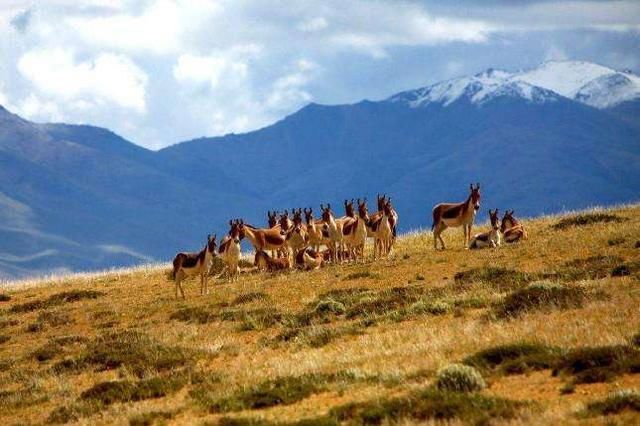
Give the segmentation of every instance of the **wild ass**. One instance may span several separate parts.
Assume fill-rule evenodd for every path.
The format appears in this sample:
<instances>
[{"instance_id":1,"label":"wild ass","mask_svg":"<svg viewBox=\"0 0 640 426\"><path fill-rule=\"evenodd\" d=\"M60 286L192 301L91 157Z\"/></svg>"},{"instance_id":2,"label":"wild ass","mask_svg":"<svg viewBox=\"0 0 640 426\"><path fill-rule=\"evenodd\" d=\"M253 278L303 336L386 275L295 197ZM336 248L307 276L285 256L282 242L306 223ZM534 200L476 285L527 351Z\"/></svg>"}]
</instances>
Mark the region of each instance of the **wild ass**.
<instances>
[{"instance_id":1,"label":"wild ass","mask_svg":"<svg viewBox=\"0 0 640 426\"><path fill-rule=\"evenodd\" d=\"M304 208L307 236L308 234L308 245L318 252L321 245L325 245L328 247L330 240L327 226L322 219L314 220L312 208Z\"/></svg>"},{"instance_id":2,"label":"wild ass","mask_svg":"<svg viewBox=\"0 0 640 426\"><path fill-rule=\"evenodd\" d=\"M381 203L379 198L379 206L383 209L371 217L367 226L368 235L374 237L374 242L373 259L388 255L390 250L393 236L390 220L392 215L391 207L390 204L385 202Z\"/></svg>"},{"instance_id":3,"label":"wild ass","mask_svg":"<svg viewBox=\"0 0 640 426\"><path fill-rule=\"evenodd\" d=\"M232 280L236 279L239 271L239 263L241 251L240 242L243 237L239 228L239 220L231 221L229 221L230 229L228 233L221 242L218 251L219 256L223 261L225 267L223 271L226 270L228 280Z\"/></svg>"},{"instance_id":4,"label":"wild ass","mask_svg":"<svg viewBox=\"0 0 640 426\"><path fill-rule=\"evenodd\" d=\"M443 250L446 248L443 240L440 234L448 227L456 227L463 226L464 234L464 248L468 247L468 243L471 235L471 231L475 218L476 214L480 207L480 185L476 183L476 188L471 183L470 188L470 193L468 197L464 202L458 203L441 203L436 205L433 209L433 220L432 229L434 236L434 247L437 251L437 241L440 241Z\"/></svg>"},{"instance_id":5,"label":"wild ass","mask_svg":"<svg viewBox=\"0 0 640 426\"><path fill-rule=\"evenodd\" d=\"M331 205L328 203L326 208L322 203L321 205L322 215L322 219L328 228L328 232L330 241L328 248L331 250L333 262L341 262L343 258L344 247L343 236L343 228L344 222L342 221L336 220L331 209Z\"/></svg>"},{"instance_id":6,"label":"wild ass","mask_svg":"<svg viewBox=\"0 0 640 426\"><path fill-rule=\"evenodd\" d=\"M470 242L469 247L471 249L478 249L487 247L491 247L495 248L501 245L501 241L500 220L498 216L498 210L493 211L489 210L490 222L492 230L474 235Z\"/></svg>"},{"instance_id":7,"label":"wild ass","mask_svg":"<svg viewBox=\"0 0 640 426\"><path fill-rule=\"evenodd\" d=\"M343 226L343 239L352 259L355 261L360 257L364 263L364 247L367 236L367 224L369 220L368 212L365 198L362 203L358 198L358 215L355 219L351 219L345 222ZM351 209L353 209L353 201L351 204Z\"/></svg>"},{"instance_id":8,"label":"wild ass","mask_svg":"<svg viewBox=\"0 0 640 426\"><path fill-rule=\"evenodd\" d=\"M501 223L501 231L503 234L505 242L510 243L517 242L521 240L525 240L528 238L528 234L524 226L518 221L517 221L513 215L514 211L506 210Z\"/></svg>"},{"instance_id":9,"label":"wild ass","mask_svg":"<svg viewBox=\"0 0 640 426\"><path fill-rule=\"evenodd\" d=\"M255 253L254 265L260 270L264 270L270 272L274 272L289 269L291 264L288 257L282 258L271 258L265 251L259 250Z\"/></svg>"},{"instance_id":10,"label":"wild ass","mask_svg":"<svg viewBox=\"0 0 640 426\"><path fill-rule=\"evenodd\" d=\"M201 283L200 294L208 293L207 275L212 258L215 254L216 246L216 235L212 236L208 234L207 243L203 249L197 253L187 253L181 252L176 255L173 261L173 269L172 274L175 284L175 297L178 298L178 289L180 292L184 300L185 298L184 292L181 284L184 279L196 275L200 275Z\"/></svg>"},{"instance_id":11,"label":"wild ass","mask_svg":"<svg viewBox=\"0 0 640 426\"><path fill-rule=\"evenodd\" d=\"M240 233L243 238L246 237L253 246L256 252L269 250L271 251L286 250L285 244L286 242L285 235L282 234L280 228L276 227L268 229L261 229L244 223L241 218L238 223Z\"/></svg>"},{"instance_id":12,"label":"wild ass","mask_svg":"<svg viewBox=\"0 0 640 426\"><path fill-rule=\"evenodd\" d=\"M307 270L319 269L322 265L324 260L321 253L309 247L306 247L298 251L295 257L295 263L297 267Z\"/></svg>"},{"instance_id":13,"label":"wild ass","mask_svg":"<svg viewBox=\"0 0 640 426\"><path fill-rule=\"evenodd\" d=\"M302 209L298 209L297 212L294 208L293 213L293 227L287 231L285 239L287 245L291 251L293 258L295 258L299 250L307 246L308 240L307 227L302 222Z\"/></svg>"}]
</instances>

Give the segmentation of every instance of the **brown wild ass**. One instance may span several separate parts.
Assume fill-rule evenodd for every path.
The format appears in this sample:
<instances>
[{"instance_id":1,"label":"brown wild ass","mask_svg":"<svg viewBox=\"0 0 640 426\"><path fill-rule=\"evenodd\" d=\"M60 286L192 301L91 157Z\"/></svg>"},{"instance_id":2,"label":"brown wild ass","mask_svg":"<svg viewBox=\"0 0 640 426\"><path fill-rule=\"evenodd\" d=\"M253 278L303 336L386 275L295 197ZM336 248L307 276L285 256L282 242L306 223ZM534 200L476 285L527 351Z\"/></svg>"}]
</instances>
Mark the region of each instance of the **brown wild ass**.
<instances>
[{"instance_id":1,"label":"brown wild ass","mask_svg":"<svg viewBox=\"0 0 640 426\"><path fill-rule=\"evenodd\" d=\"M228 233L221 242L218 251L219 256L223 261L225 267L223 271L226 270L228 280L233 280L237 278L239 271L239 263L241 251L240 242L243 236L240 231L239 226L239 220L231 221L229 221L230 229Z\"/></svg>"},{"instance_id":2,"label":"brown wild ass","mask_svg":"<svg viewBox=\"0 0 640 426\"><path fill-rule=\"evenodd\" d=\"M200 295L208 293L207 275L211 261L215 255L216 245L216 235L212 236L208 234L207 243L203 249L197 253L186 253L182 252L177 254L173 261L173 269L172 274L175 284L175 297L178 298L178 289L184 300L185 298L184 292L181 284L184 279L196 275L200 275L201 286L200 287Z\"/></svg>"},{"instance_id":3,"label":"brown wild ass","mask_svg":"<svg viewBox=\"0 0 640 426\"><path fill-rule=\"evenodd\" d=\"M299 250L307 246L308 242L308 236L306 228L308 228L302 222L302 209L298 209L297 212L294 208L293 213L293 226L287 232L285 237L287 246L291 251L294 260Z\"/></svg>"},{"instance_id":4,"label":"brown wild ass","mask_svg":"<svg viewBox=\"0 0 640 426\"><path fill-rule=\"evenodd\" d=\"M276 227L268 229L261 229L244 223L242 219L239 222L239 227L240 235L244 238L246 237L253 246L256 252L269 250L271 251L286 250L285 244L286 242L285 235L283 235L280 228L276 226Z\"/></svg>"},{"instance_id":5,"label":"brown wild ass","mask_svg":"<svg viewBox=\"0 0 640 426\"><path fill-rule=\"evenodd\" d=\"M322 217L323 221L328 228L330 242L328 247L332 254L332 260L334 263L343 261L344 244L343 239L343 229L344 221L340 220L336 220L331 209L331 205L327 203L327 208L321 203Z\"/></svg>"},{"instance_id":6,"label":"brown wild ass","mask_svg":"<svg viewBox=\"0 0 640 426\"><path fill-rule=\"evenodd\" d=\"M307 236L308 234L308 245L313 248L316 252L319 251L321 245L329 246L330 240L327 226L322 219L314 220L312 208L304 208Z\"/></svg>"},{"instance_id":7,"label":"brown wild ass","mask_svg":"<svg viewBox=\"0 0 640 426\"><path fill-rule=\"evenodd\" d=\"M259 250L255 253L254 265L260 270L264 270L270 272L275 272L283 270L289 269L291 264L288 257L282 258L271 258L265 251Z\"/></svg>"},{"instance_id":8,"label":"brown wild ass","mask_svg":"<svg viewBox=\"0 0 640 426\"><path fill-rule=\"evenodd\" d=\"M511 211L507 210L504 215L502 219L501 226L501 231L503 234L505 242L510 243L517 242L521 240L525 240L528 238L528 234L524 226L518 221L517 221L513 215L514 211L512 209Z\"/></svg>"},{"instance_id":9,"label":"brown wild ass","mask_svg":"<svg viewBox=\"0 0 640 426\"><path fill-rule=\"evenodd\" d=\"M295 257L295 262L296 266L305 270L310 270L319 269L322 265L324 260L322 254L313 249L309 247L305 247L305 248L298 251Z\"/></svg>"},{"instance_id":10,"label":"brown wild ass","mask_svg":"<svg viewBox=\"0 0 640 426\"><path fill-rule=\"evenodd\" d=\"M379 206L383 210L371 216L369 223L367 224L368 236L372 236L374 239L374 243L373 258L376 259L376 258L388 255L391 248L393 233L390 222L392 213L390 204L385 201L384 199L382 203L379 197Z\"/></svg>"},{"instance_id":11,"label":"brown wild ass","mask_svg":"<svg viewBox=\"0 0 640 426\"><path fill-rule=\"evenodd\" d=\"M464 247L467 248L476 214L480 207L480 185L476 183L476 188L471 183L470 188L470 193L468 197L464 202L458 203L441 203L436 205L433 209L433 220L432 229L434 236L434 247L437 251L437 242L440 241L443 251L445 247L441 234L446 228L463 226L464 234Z\"/></svg>"},{"instance_id":12,"label":"brown wild ass","mask_svg":"<svg viewBox=\"0 0 640 426\"><path fill-rule=\"evenodd\" d=\"M349 253L350 253L349 257L355 261L360 257L364 263L364 247L367 236L367 224L369 220L368 212L365 198L362 203L358 198L358 216L354 219L346 221L343 226L343 239ZM351 209L353 209L353 201L351 204Z\"/></svg>"},{"instance_id":13,"label":"brown wild ass","mask_svg":"<svg viewBox=\"0 0 640 426\"><path fill-rule=\"evenodd\" d=\"M470 242L469 247L471 249L478 249L487 247L491 247L495 248L501 245L501 241L500 220L498 216L498 210L492 211L489 209L490 222L492 230L474 235Z\"/></svg>"}]
</instances>

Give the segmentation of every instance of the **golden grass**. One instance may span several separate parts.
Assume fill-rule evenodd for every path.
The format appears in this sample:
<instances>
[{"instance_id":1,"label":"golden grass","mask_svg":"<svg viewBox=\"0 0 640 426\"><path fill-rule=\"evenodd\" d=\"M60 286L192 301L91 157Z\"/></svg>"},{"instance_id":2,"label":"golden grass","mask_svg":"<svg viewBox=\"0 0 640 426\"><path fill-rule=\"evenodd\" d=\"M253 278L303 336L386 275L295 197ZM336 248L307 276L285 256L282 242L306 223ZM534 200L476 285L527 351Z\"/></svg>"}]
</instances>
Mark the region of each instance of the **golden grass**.
<instances>
[{"instance_id":1,"label":"golden grass","mask_svg":"<svg viewBox=\"0 0 640 426\"><path fill-rule=\"evenodd\" d=\"M552 228L562 218L553 216L525 221L530 237L522 243L493 250L462 250L462 231L453 228L443 234L449 250L434 252L430 233L416 232L399 238L393 256L375 263L332 266L317 271L276 274L244 273L237 282L216 281L209 296L200 296L197 282L186 282L187 301L175 301L173 283L166 280L167 264L92 274L83 274L2 284L2 293L10 297L0 303L0 407L3 423L43 423L61 406L76 406L79 423L125 423L147 419L182 424L220 421L223 417L261 419L274 422L321 418L353 402L369 407L373 402L416 395L434 383L438 369L450 363L459 362L481 350L517 342L533 342L567 350L587 346L626 345L640 330L640 248L634 247L640 239L640 204L605 210L623 221L588 222ZM513 418L496 421L541 424L604 421L577 415L591 402L604 399L613 389L640 387L640 373L624 373L605 383L577 384L573 393L560 392L569 379L544 370L516 375L485 377L489 386L480 394L530 403ZM586 300L582 304L534 309L504 321L491 314L507 295L526 283L456 282L455 273L487 267L502 268L541 277L584 292ZM319 382L264 408L223 410L211 409L238 397L251 398L283 377L285 386L301 386L299 376ZM87 390L112 389L103 382L117 381L139 400L127 402L87 398ZM607 262L596 275L589 264L577 262L567 274L568 262L600 256L627 265L630 274L612 278ZM55 295L78 290L95 291L95 298L66 298ZM98 345L104 342L125 347L114 355ZM331 291L340 296L318 308L318 303ZM621 420L639 421L636 413L621 413ZM298 339L281 339L285 333L302 333ZM334 291L358 288L365 289L357 294ZM401 423L420 422L409 417ZM121 363L109 364L114 356ZM137 360L126 359L130 352Z\"/></svg>"}]
</instances>

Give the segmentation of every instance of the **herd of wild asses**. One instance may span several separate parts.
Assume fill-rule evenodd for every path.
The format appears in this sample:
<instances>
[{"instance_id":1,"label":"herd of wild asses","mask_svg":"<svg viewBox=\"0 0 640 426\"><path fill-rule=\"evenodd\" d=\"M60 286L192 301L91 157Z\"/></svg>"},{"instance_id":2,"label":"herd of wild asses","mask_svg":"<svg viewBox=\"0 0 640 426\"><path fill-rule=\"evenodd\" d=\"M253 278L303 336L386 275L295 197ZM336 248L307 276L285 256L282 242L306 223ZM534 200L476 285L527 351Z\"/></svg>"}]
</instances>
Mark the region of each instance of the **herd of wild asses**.
<instances>
[{"instance_id":1,"label":"herd of wild asses","mask_svg":"<svg viewBox=\"0 0 640 426\"><path fill-rule=\"evenodd\" d=\"M215 236L208 235L205 247L198 253L179 253L174 257L172 276L175 282L176 299L179 291L184 299L184 293L181 282L186 278L199 275L201 282L201 294L208 294L207 277L212 260L216 257L222 261L227 278L231 281L238 276L241 251L240 242L246 238L255 250L254 266L259 270L274 272L295 267L306 270L321 268L324 263L365 262L365 245L367 238L372 238L374 243L372 256L374 260L389 255L395 243L399 216L392 204L390 197L377 195L377 212L369 214L366 199L344 200L345 216L336 218L330 204L320 206L320 217L316 219L312 208L286 210L280 214L275 211L267 213L268 227L260 228L247 224L241 219L229 220L229 231L218 245ZM512 211L506 211L500 223L497 210L489 210L491 230L471 236L471 231L480 203L480 184L470 184L470 194L465 201L458 203L439 203L433 209L433 223L434 249L445 248L441 234L448 227L464 227L464 246L470 249L499 246L503 240L509 243L528 238L524 226L515 219Z\"/></svg>"}]
</instances>

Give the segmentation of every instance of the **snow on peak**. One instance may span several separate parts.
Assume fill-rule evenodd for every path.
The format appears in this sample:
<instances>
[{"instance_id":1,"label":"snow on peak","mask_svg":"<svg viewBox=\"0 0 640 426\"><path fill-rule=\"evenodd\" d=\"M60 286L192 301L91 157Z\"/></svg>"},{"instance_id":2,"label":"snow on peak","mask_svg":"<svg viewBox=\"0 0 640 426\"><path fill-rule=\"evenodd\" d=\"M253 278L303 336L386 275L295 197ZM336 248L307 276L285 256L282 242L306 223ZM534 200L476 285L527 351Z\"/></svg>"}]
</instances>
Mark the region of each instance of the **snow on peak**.
<instances>
[{"instance_id":1,"label":"snow on peak","mask_svg":"<svg viewBox=\"0 0 640 426\"><path fill-rule=\"evenodd\" d=\"M544 102L556 100L559 95L599 108L607 108L632 99L640 98L640 78L629 71L617 71L598 64L581 61L548 61L533 69L514 73L490 68L473 76L455 78L413 91L402 92L388 99L395 102L405 102L414 107L435 103L447 106L459 99L465 98L475 104L481 104L497 97L504 96L520 97L530 102Z\"/></svg>"}]
</instances>

